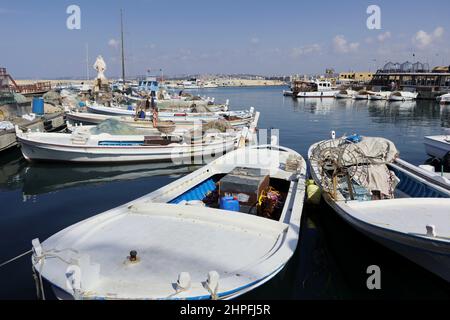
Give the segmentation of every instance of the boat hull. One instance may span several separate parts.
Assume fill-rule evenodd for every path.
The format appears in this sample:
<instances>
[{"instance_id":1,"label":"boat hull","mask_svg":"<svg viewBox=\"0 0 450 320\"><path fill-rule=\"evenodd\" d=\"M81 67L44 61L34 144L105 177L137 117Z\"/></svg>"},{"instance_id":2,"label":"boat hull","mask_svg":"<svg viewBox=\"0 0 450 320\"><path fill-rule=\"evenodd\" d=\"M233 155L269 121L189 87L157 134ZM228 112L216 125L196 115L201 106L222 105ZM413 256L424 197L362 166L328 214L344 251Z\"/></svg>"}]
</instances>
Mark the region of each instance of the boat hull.
<instances>
[{"instance_id":1,"label":"boat hull","mask_svg":"<svg viewBox=\"0 0 450 320\"><path fill-rule=\"evenodd\" d=\"M317 92L299 92L297 95L298 98L334 98L338 92L339 91L319 91Z\"/></svg>"},{"instance_id":2,"label":"boat hull","mask_svg":"<svg viewBox=\"0 0 450 320\"><path fill-rule=\"evenodd\" d=\"M22 153L25 159L29 161L49 161L66 162L89 163L116 163L139 162L166 162L171 161L176 163L185 160L190 160L192 157L203 160L214 158L234 149L237 141L231 140L211 145L182 146L168 147L147 146L131 147L121 147L111 146L112 147L101 146L103 147L55 145L19 139L21 146Z\"/></svg>"},{"instance_id":3,"label":"boat hull","mask_svg":"<svg viewBox=\"0 0 450 320\"><path fill-rule=\"evenodd\" d=\"M118 300L184 299L188 300L233 299L262 285L281 272L295 252L299 237L305 191L306 164L299 154L289 149L271 145L239 149L218 159L202 168L149 194L60 231L41 244L38 240L33 241L34 252L53 252L51 248L68 247L73 249L56 253L65 258L60 260L34 255L32 261L36 271L51 284L59 299ZM187 196L201 199L207 193L206 184L213 183L213 177L231 172L237 167L260 169L269 172L271 177L285 181L283 189L287 192L280 218L274 220L244 213L184 204L175 201ZM137 263L127 261L127 256L117 258L115 251L121 252L123 248L113 245L107 250L98 244L116 243L116 238L126 242L127 249L137 248L139 252ZM80 289L75 289L67 279L67 267L75 267L71 263L76 264L86 277L80 279ZM179 290L175 284L181 271L189 272L189 286ZM214 273L218 275L219 286L213 291L205 285L205 279ZM292 154L297 158L299 166L291 171L284 170ZM167 230L171 230L171 236L167 237ZM255 156L262 157L256 163ZM76 233L83 234L80 240ZM119 264L110 263L119 259Z\"/></svg>"},{"instance_id":4,"label":"boat hull","mask_svg":"<svg viewBox=\"0 0 450 320\"><path fill-rule=\"evenodd\" d=\"M356 219L347 213L345 209L337 203L328 195L323 196L328 205L346 222L360 232L375 241L394 251L424 268L439 276L450 283L450 243L442 244L435 241L410 236L371 225Z\"/></svg>"},{"instance_id":5,"label":"boat hull","mask_svg":"<svg viewBox=\"0 0 450 320\"><path fill-rule=\"evenodd\" d=\"M426 153L431 156L439 159L443 159L446 155L450 153L450 143L445 143L447 142L437 140L430 137L425 137L425 143L424 141Z\"/></svg>"}]
</instances>

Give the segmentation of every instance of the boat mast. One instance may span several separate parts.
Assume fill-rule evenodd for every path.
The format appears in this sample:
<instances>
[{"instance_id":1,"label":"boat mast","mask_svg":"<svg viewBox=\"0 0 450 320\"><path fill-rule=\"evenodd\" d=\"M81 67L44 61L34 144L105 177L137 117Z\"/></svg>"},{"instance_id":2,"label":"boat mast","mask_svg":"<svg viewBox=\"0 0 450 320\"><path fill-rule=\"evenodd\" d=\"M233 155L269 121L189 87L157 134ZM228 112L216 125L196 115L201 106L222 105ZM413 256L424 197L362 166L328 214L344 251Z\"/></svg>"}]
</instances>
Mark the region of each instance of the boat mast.
<instances>
[{"instance_id":1,"label":"boat mast","mask_svg":"<svg viewBox=\"0 0 450 320\"><path fill-rule=\"evenodd\" d=\"M122 74L123 84L125 84L125 67L124 50L124 40L123 23L123 11L122 9L120 10L121 16L121 46L122 64Z\"/></svg>"},{"instance_id":2,"label":"boat mast","mask_svg":"<svg viewBox=\"0 0 450 320\"><path fill-rule=\"evenodd\" d=\"M86 72L87 70L86 76L87 74L87 78L88 82L90 80L89 63L89 47L87 42L86 45Z\"/></svg>"}]
</instances>

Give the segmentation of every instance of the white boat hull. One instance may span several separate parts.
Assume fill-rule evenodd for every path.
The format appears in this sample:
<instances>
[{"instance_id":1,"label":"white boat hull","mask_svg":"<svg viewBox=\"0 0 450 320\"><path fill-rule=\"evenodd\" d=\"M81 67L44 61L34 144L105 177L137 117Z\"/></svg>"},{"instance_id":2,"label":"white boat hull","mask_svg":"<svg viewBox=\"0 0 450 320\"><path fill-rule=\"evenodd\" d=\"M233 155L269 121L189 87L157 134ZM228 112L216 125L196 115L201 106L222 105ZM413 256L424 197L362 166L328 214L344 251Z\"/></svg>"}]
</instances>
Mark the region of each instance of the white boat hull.
<instances>
[{"instance_id":1,"label":"white boat hull","mask_svg":"<svg viewBox=\"0 0 450 320\"><path fill-rule=\"evenodd\" d=\"M450 243L443 244L438 242L433 242L426 238L422 239L403 234L374 226L366 223L353 217L347 213L347 209L334 201L327 195L323 196L327 203L341 218L363 234L385 246L442 278L450 283Z\"/></svg>"},{"instance_id":2,"label":"white boat hull","mask_svg":"<svg viewBox=\"0 0 450 320\"><path fill-rule=\"evenodd\" d=\"M114 163L137 162L164 162L168 161L177 162L195 157L199 159L213 158L235 149L236 144L236 140L230 140L223 143L219 143L210 145L164 147L149 146L129 147L98 147L54 145L46 143L41 143L19 139L23 156L29 161L49 161L68 162L91 163Z\"/></svg>"},{"instance_id":3,"label":"white boat hull","mask_svg":"<svg viewBox=\"0 0 450 320\"><path fill-rule=\"evenodd\" d=\"M425 143L424 141L426 152L427 154L433 157L435 157L439 159L443 159L446 155L450 154L450 142L446 142L444 136L439 136L437 137L425 137Z\"/></svg>"},{"instance_id":4,"label":"white boat hull","mask_svg":"<svg viewBox=\"0 0 450 320\"><path fill-rule=\"evenodd\" d=\"M339 91L319 91L315 92L299 92L297 96L299 98L334 98Z\"/></svg>"},{"instance_id":5,"label":"white boat hull","mask_svg":"<svg viewBox=\"0 0 450 320\"><path fill-rule=\"evenodd\" d=\"M336 200L327 192L323 191L323 198L343 220L365 235L393 250L433 273L450 282L450 242L448 238L448 222L450 202L450 183L438 175L434 174L412 165L400 159L396 159L390 166L390 170L395 170L400 177L400 183L406 192L411 192L411 197L405 194L406 198L401 197L396 199L363 201L342 199ZM316 163L311 163L311 156L316 145L309 148L310 172L315 182L320 186L322 180ZM436 235L428 235L427 229L431 225L436 231Z\"/></svg>"},{"instance_id":6,"label":"white boat hull","mask_svg":"<svg viewBox=\"0 0 450 320\"><path fill-rule=\"evenodd\" d=\"M230 299L235 298L267 282L280 272L293 255L298 243L305 190L306 163L295 151L276 146L259 146L237 150L216 160L202 168L145 196L76 224L57 233L42 243L34 239L33 268L53 286L59 299L106 300L196 299ZM199 190L207 183L214 183L211 178L232 172L237 167L262 170L270 173L270 177L282 181L286 194L280 218L274 219L209 207L186 205L175 200L185 199L186 194L201 193L200 199L208 192ZM215 271L219 285L213 292L205 283L206 277ZM189 272L189 285L179 289L176 278L180 272ZM298 159L298 166L290 171L285 170L288 160L292 161L291 155ZM139 260L134 263L127 259L127 253L136 248ZM63 259L54 259L46 254L55 251ZM68 277L80 279L77 290ZM73 267L83 273L71 275L67 270ZM58 248L71 248L74 250L58 250Z\"/></svg>"}]
</instances>

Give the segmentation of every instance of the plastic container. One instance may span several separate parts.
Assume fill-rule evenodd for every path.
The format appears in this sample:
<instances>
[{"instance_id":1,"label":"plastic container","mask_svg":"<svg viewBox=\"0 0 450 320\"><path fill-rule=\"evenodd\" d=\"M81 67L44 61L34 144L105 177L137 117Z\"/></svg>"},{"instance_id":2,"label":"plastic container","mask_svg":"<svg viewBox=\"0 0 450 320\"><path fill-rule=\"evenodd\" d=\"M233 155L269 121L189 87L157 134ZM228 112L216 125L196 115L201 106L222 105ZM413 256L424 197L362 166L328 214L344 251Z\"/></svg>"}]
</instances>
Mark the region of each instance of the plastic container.
<instances>
[{"instance_id":1,"label":"plastic container","mask_svg":"<svg viewBox=\"0 0 450 320\"><path fill-rule=\"evenodd\" d=\"M32 102L32 113L36 114L37 115L43 115L44 113L44 100L43 98L35 97Z\"/></svg>"},{"instance_id":2,"label":"plastic container","mask_svg":"<svg viewBox=\"0 0 450 320\"><path fill-rule=\"evenodd\" d=\"M358 134L354 134L352 135L347 137L346 140L347 142L354 143L358 143L362 141L362 136L361 136Z\"/></svg>"},{"instance_id":3,"label":"plastic container","mask_svg":"<svg viewBox=\"0 0 450 320\"><path fill-rule=\"evenodd\" d=\"M220 209L221 209L229 211L239 212L240 210L240 205L238 200L233 197L229 196L225 196L220 199Z\"/></svg>"}]
</instances>

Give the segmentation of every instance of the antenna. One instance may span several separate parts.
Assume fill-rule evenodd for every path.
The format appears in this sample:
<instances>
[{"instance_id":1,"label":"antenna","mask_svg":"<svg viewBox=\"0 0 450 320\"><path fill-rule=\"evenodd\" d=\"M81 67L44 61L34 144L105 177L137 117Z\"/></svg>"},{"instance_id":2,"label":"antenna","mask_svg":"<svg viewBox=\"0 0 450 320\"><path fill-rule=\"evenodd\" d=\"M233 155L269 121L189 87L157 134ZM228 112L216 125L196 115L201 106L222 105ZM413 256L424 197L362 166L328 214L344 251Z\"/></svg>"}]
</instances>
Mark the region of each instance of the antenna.
<instances>
[{"instance_id":1,"label":"antenna","mask_svg":"<svg viewBox=\"0 0 450 320\"><path fill-rule=\"evenodd\" d=\"M122 74L123 84L125 84L125 71L124 46L124 40L123 23L123 11L122 9L120 10L121 16L121 43L122 61Z\"/></svg>"},{"instance_id":2,"label":"antenna","mask_svg":"<svg viewBox=\"0 0 450 320\"><path fill-rule=\"evenodd\" d=\"M89 65L89 47L87 42L86 44L86 71L87 73L86 74L88 82L90 80Z\"/></svg>"}]
</instances>

